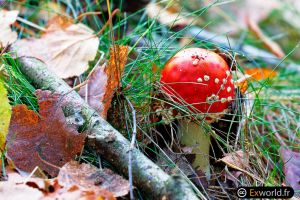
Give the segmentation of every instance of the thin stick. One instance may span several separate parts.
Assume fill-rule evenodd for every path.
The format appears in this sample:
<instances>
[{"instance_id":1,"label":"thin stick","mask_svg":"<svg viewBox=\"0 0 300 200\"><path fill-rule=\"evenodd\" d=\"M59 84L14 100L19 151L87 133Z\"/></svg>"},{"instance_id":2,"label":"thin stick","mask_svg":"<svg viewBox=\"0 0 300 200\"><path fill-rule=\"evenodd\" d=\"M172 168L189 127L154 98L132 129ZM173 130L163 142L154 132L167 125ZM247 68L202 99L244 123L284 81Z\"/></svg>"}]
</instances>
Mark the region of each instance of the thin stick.
<instances>
[{"instance_id":1,"label":"thin stick","mask_svg":"<svg viewBox=\"0 0 300 200\"><path fill-rule=\"evenodd\" d=\"M17 17L17 21L21 22L28 25L41 31L46 32L46 29L45 28L38 25L27 20L20 17Z\"/></svg>"},{"instance_id":2,"label":"thin stick","mask_svg":"<svg viewBox=\"0 0 300 200\"><path fill-rule=\"evenodd\" d=\"M77 21L79 21L79 22L83 20L84 17L92 15L99 15L103 13L101 12L87 12L80 14L77 18L76 17Z\"/></svg>"},{"instance_id":3,"label":"thin stick","mask_svg":"<svg viewBox=\"0 0 300 200\"><path fill-rule=\"evenodd\" d=\"M132 104L128 98L126 98L127 101L132 111L133 125L133 130L132 137L130 145L129 153L128 155L129 159L128 172L130 187L130 200L134 200L133 187L132 169L132 150L133 150L135 146L136 136L136 112Z\"/></svg>"}]
</instances>

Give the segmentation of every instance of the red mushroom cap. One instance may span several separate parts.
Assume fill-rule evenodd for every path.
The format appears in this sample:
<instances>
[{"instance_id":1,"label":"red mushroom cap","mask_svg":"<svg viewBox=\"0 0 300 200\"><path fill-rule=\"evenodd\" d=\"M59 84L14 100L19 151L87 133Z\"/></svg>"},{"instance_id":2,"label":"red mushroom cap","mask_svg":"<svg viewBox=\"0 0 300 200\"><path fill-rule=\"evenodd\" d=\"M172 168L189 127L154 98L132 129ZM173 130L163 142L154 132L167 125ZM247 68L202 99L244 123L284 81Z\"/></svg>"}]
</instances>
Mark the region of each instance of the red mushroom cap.
<instances>
[{"instance_id":1,"label":"red mushroom cap","mask_svg":"<svg viewBox=\"0 0 300 200\"><path fill-rule=\"evenodd\" d=\"M199 48L189 48L178 52L167 62L162 71L162 75L160 81L162 85L161 89L166 93L170 95L172 99L181 104L188 104L188 108L195 113L201 112L204 113L216 113L225 112L235 95L234 86L229 67L225 60L217 54L211 51Z\"/></svg>"}]
</instances>

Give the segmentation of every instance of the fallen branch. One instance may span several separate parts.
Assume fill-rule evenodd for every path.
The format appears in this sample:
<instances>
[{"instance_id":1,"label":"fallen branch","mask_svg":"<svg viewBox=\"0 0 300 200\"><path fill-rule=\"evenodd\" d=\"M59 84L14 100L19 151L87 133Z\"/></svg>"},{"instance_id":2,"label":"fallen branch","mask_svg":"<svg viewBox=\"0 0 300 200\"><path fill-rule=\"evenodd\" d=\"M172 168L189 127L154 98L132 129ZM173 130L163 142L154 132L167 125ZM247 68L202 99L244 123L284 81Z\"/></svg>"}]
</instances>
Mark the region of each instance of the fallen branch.
<instances>
[{"instance_id":1,"label":"fallen branch","mask_svg":"<svg viewBox=\"0 0 300 200\"><path fill-rule=\"evenodd\" d=\"M81 115L85 121L84 128L87 130L88 134L87 144L116 167L119 171L128 176L129 157L129 153L131 150L132 158L132 175L134 184L147 194L150 198L157 199L183 199L191 200L198 199L188 183L184 180L178 181L178 177L172 177L167 174L136 148L132 149L130 147L130 142L121 134L116 130L106 121L98 115L96 111L88 106L79 95L62 80L49 71L44 63L37 59L30 57L23 57L19 59L20 65L20 69L25 76L38 88L46 89L60 94L63 96L62 103L66 117L74 115ZM170 185L178 187L176 188L170 188ZM206 199L202 194L200 199ZM177 189L181 187L181 191Z\"/></svg>"}]
</instances>

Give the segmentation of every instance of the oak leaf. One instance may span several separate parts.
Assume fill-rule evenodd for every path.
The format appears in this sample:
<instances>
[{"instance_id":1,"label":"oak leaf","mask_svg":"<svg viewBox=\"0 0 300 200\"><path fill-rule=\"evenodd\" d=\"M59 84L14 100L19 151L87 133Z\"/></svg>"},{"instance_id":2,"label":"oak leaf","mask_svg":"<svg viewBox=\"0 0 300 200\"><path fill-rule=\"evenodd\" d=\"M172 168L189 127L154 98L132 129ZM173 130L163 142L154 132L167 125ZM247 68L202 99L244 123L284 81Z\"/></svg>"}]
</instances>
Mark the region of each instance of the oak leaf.
<instances>
[{"instance_id":1,"label":"oak leaf","mask_svg":"<svg viewBox=\"0 0 300 200\"><path fill-rule=\"evenodd\" d=\"M93 30L81 23L75 24L67 18L55 17L47 24L46 32L39 38L35 38L23 39L16 42L15 46L18 56L32 56L40 59L46 63L49 69L61 78L66 78L80 75L88 69L88 62L94 59L97 53L99 44L99 40L97 36L93 34Z\"/></svg>"},{"instance_id":2,"label":"oak leaf","mask_svg":"<svg viewBox=\"0 0 300 200\"><path fill-rule=\"evenodd\" d=\"M60 106L60 95L56 94L52 94L48 91L37 90L36 94L38 98L40 110L38 114L33 111L28 109L25 105L18 105L13 108L12 117L8 135L7 136L7 155L14 163L17 168L30 173L37 165L48 174L55 177L59 172L59 168L72 159L75 155L79 153L83 147L86 134L78 133L75 125L71 125L67 124L62 110Z\"/></svg>"},{"instance_id":3,"label":"oak leaf","mask_svg":"<svg viewBox=\"0 0 300 200\"><path fill-rule=\"evenodd\" d=\"M8 133L9 126L11 115L11 107L7 96L7 92L4 86L4 84L2 80L0 78L0 151L4 149L5 142L7 133Z\"/></svg>"},{"instance_id":4,"label":"oak leaf","mask_svg":"<svg viewBox=\"0 0 300 200\"><path fill-rule=\"evenodd\" d=\"M128 47L124 46L114 45L110 50L110 59L107 66L106 64L101 66L97 66L92 72L88 80L88 84L81 88L78 93L85 99L87 99L88 104L99 112L103 118L106 118L108 109L110 108L111 101L116 89L120 86L121 77L125 67L127 61Z\"/></svg>"},{"instance_id":5,"label":"oak leaf","mask_svg":"<svg viewBox=\"0 0 300 200\"><path fill-rule=\"evenodd\" d=\"M18 36L16 32L12 31L10 25L11 25L16 21L19 11L15 10L11 11L0 10L0 47L3 47L17 40Z\"/></svg>"},{"instance_id":6,"label":"oak leaf","mask_svg":"<svg viewBox=\"0 0 300 200\"><path fill-rule=\"evenodd\" d=\"M115 197L119 197L127 195L129 191L129 182L123 178L119 175L115 174L109 169L98 169L92 165L83 163L81 164L75 161L71 161L63 166L60 171L58 177L59 183L65 188L70 188L75 185L83 190L103 191L103 189L112 192Z\"/></svg>"}]
</instances>

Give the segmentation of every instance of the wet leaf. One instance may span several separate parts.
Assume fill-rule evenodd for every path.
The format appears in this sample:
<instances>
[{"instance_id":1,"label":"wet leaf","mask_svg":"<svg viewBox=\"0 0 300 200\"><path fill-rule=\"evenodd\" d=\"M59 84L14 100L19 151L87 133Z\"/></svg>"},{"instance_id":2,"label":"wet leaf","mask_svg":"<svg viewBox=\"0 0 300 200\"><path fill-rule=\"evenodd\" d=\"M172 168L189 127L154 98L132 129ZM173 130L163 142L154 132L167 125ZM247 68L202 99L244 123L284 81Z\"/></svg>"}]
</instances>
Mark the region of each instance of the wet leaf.
<instances>
[{"instance_id":1,"label":"wet leaf","mask_svg":"<svg viewBox=\"0 0 300 200\"><path fill-rule=\"evenodd\" d=\"M299 152L295 152L284 148L280 148L280 155L283 162L283 171L285 175L285 183L290 186L293 187L294 190L300 190L300 154ZM298 192L298 196L300 197L300 192Z\"/></svg>"},{"instance_id":2,"label":"wet leaf","mask_svg":"<svg viewBox=\"0 0 300 200\"><path fill-rule=\"evenodd\" d=\"M71 161L62 167L59 173L58 178L60 184L65 188L70 188L75 185L83 190L92 190L96 192L98 191L107 190L113 193L115 197L119 197L127 195L129 191L129 182L120 176L114 173L108 169L104 169L100 170L93 166L85 163L80 164L74 161Z\"/></svg>"},{"instance_id":3,"label":"wet leaf","mask_svg":"<svg viewBox=\"0 0 300 200\"><path fill-rule=\"evenodd\" d=\"M56 17L48 22L46 31L41 38L35 38L23 39L16 42L15 46L17 50L18 56L32 56L41 59L47 64L48 68L62 78L66 78L80 75L88 69L88 62L95 58L99 44L99 40L97 36L93 34L93 30L81 23L75 24L66 18Z\"/></svg>"},{"instance_id":4,"label":"wet leaf","mask_svg":"<svg viewBox=\"0 0 300 200\"><path fill-rule=\"evenodd\" d=\"M47 173L52 176L56 176L59 172L59 168L72 159L80 152L84 144L85 134L78 133L75 125L68 125L65 118L62 110L60 106L60 96L57 94L52 94L48 91L37 90L36 94L38 98L40 110L38 114L33 111L28 109L25 105L18 105L13 108L13 112L7 140L7 155L14 163L18 169L28 172L30 172L37 166L38 166Z\"/></svg>"},{"instance_id":5,"label":"wet leaf","mask_svg":"<svg viewBox=\"0 0 300 200\"><path fill-rule=\"evenodd\" d=\"M17 33L11 30L10 25L11 25L16 21L19 11L15 10L11 11L0 10L0 47L3 47L7 45L8 44L12 43L17 40Z\"/></svg>"},{"instance_id":6,"label":"wet leaf","mask_svg":"<svg viewBox=\"0 0 300 200\"><path fill-rule=\"evenodd\" d=\"M108 109L110 108L111 101L116 89L118 89L120 86L121 77L125 67L127 61L128 47L116 45L110 49L110 59L108 65L105 64L101 66L97 66L91 74L89 78L88 84L79 90L79 94L85 99L86 99L90 106L91 106L99 112L103 118L106 118Z\"/></svg>"},{"instance_id":7,"label":"wet leaf","mask_svg":"<svg viewBox=\"0 0 300 200\"><path fill-rule=\"evenodd\" d=\"M9 126L11 115L11 107L7 96L7 92L4 85L3 81L0 78L0 151L4 149L5 142L7 133L8 133Z\"/></svg>"}]
</instances>

